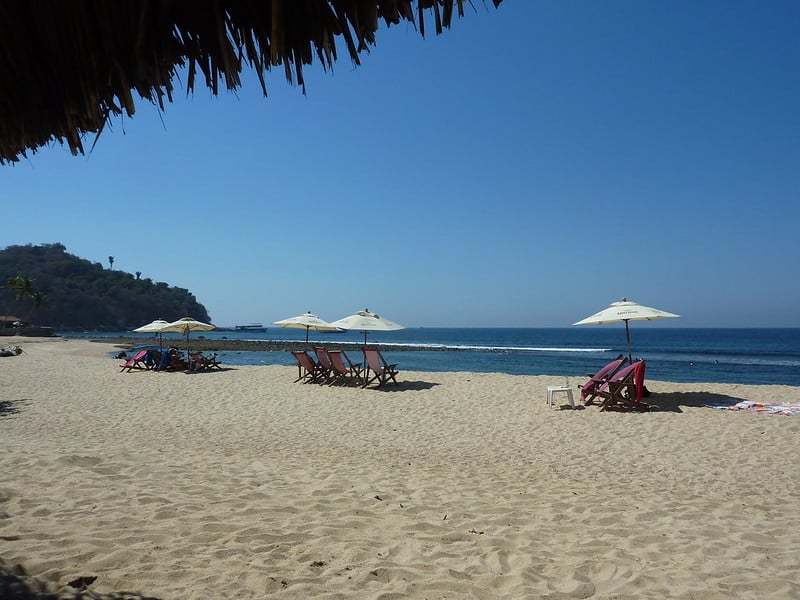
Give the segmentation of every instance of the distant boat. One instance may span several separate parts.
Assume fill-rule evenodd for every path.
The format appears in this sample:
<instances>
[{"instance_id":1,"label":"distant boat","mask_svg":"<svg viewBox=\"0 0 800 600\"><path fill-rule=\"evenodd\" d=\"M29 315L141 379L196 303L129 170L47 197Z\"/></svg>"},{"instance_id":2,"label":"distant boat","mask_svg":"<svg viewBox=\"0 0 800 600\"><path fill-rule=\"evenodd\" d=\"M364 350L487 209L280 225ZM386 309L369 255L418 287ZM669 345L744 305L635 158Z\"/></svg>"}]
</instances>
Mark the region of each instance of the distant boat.
<instances>
[{"instance_id":1,"label":"distant boat","mask_svg":"<svg viewBox=\"0 0 800 600\"><path fill-rule=\"evenodd\" d=\"M266 332L267 328L261 323L252 323L254 324L239 325L235 325L235 331L252 332Z\"/></svg>"}]
</instances>

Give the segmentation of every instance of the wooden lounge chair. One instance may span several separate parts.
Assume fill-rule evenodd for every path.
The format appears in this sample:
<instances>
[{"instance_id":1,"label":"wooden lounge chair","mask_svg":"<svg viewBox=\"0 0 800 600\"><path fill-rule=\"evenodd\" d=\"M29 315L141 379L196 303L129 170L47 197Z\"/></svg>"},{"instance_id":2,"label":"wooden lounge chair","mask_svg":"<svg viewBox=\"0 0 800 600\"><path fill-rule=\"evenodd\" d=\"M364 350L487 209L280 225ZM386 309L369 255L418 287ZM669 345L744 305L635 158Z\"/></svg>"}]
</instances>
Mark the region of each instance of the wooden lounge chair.
<instances>
[{"instance_id":1,"label":"wooden lounge chair","mask_svg":"<svg viewBox=\"0 0 800 600\"><path fill-rule=\"evenodd\" d=\"M298 365L299 374L298 378L294 381L295 383L301 381L305 383L319 383L324 376L318 364L304 351L291 351L296 360Z\"/></svg>"},{"instance_id":2,"label":"wooden lounge chair","mask_svg":"<svg viewBox=\"0 0 800 600\"><path fill-rule=\"evenodd\" d=\"M379 387L391 381L396 385L399 385L396 379L396 375L400 372L396 368L396 364L389 364L384 358L377 348L372 348L362 347L367 367L364 376L364 380L363 387L367 387L372 381L377 381ZM372 371L372 376L369 375Z\"/></svg>"},{"instance_id":3,"label":"wooden lounge chair","mask_svg":"<svg viewBox=\"0 0 800 600\"><path fill-rule=\"evenodd\" d=\"M333 367L331 363L331 359L328 354L328 351L323 347L315 347L314 352L317 358L318 369L321 375L330 383L334 378Z\"/></svg>"},{"instance_id":4,"label":"wooden lounge chair","mask_svg":"<svg viewBox=\"0 0 800 600\"><path fill-rule=\"evenodd\" d=\"M627 360L620 354L617 358L606 365L594 374L589 374L589 380L584 384L580 386L581 394L581 400L586 405L592 404L599 388L622 367Z\"/></svg>"},{"instance_id":5,"label":"wooden lounge chair","mask_svg":"<svg viewBox=\"0 0 800 600\"><path fill-rule=\"evenodd\" d=\"M190 370L200 370L216 368L221 369L223 367L216 361L216 353L208 357L202 354L202 352L198 352L194 353L190 353Z\"/></svg>"},{"instance_id":6,"label":"wooden lounge chair","mask_svg":"<svg viewBox=\"0 0 800 600\"><path fill-rule=\"evenodd\" d=\"M145 359L147 355L148 350L141 350L135 354L135 355L120 366L121 370L120 372L124 372L126 368L129 373L133 368L139 369L145 369L150 368L145 365Z\"/></svg>"},{"instance_id":7,"label":"wooden lounge chair","mask_svg":"<svg viewBox=\"0 0 800 600\"><path fill-rule=\"evenodd\" d=\"M346 385L355 384L363 386L365 381L362 367L354 364L349 358L343 350L330 350L327 353L330 358L333 376L330 384L338 383L342 383Z\"/></svg>"},{"instance_id":8,"label":"wooden lounge chair","mask_svg":"<svg viewBox=\"0 0 800 600\"><path fill-rule=\"evenodd\" d=\"M600 410L604 411L610 409L630 409L642 411L646 411L650 408L648 404L642 401L644 390L644 381L646 364L644 360L640 360L620 370L605 383L598 388L597 396L601 397Z\"/></svg>"},{"instance_id":9,"label":"wooden lounge chair","mask_svg":"<svg viewBox=\"0 0 800 600\"><path fill-rule=\"evenodd\" d=\"M181 355L181 354L176 348L171 348L167 351L162 352L158 363L155 367L155 371L168 371L172 372L189 370L190 365Z\"/></svg>"}]
</instances>

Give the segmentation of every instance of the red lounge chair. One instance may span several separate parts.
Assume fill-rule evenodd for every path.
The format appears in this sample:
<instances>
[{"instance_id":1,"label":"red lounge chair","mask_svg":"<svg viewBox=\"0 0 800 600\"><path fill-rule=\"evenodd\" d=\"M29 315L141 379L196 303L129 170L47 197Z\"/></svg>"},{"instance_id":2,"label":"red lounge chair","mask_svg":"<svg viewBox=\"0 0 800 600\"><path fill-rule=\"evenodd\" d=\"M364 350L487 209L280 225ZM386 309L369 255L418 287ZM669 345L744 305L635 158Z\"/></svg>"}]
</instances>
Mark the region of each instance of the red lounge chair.
<instances>
[{"instance_id":1,"label":"red lounge chair","mask_svg":"<svg viewBox=\"0 0 800 600\"><path fill-rule=\"evenodd\" d=\"M295 382L303 381L304 383L317 382L324 377L318 364L304 351L292 351L298 365L299 375Z\"/></svg>"},{"instance_id":2,"label":"red lounge chair","mask_svg":"<svg viewBox=\"0 0 800 600\"><path fill-rule=\"evenodd\" d=\"M615 373L609 380L598 388L597 395L603 399L600 403L600 410L615 409L631 409L643 411L649 410L649 405L643 402L644 382L646 364L644 360L639 360Z\"/></svg>"},{"instance_id":3,"label":"red lounge chair","mask_svg":"<svg viewBox=\"0 0 800 600\"><path fill-rule=\"evenodd\" d=\"M364 347L362 350L364 354L367 366L363 386L366 387L374 381L377 381L379 387L391 381L396 385L399 385L396 379L396 375L400 372L396 368L396 364L388 364L377 348L372 348ZM374 374L369 376L370 371Z\"/></svg>"},{"instance_id":4,"label":"red lounge chair","mask_svg":"<svg viewBox=\"0 0 800 600\"><path fill-rule=\"evenodd\" d=\"M363 369L351 362L349 358L343 350L332 350L327 353L331 361L333 377L331 384L338 383L364 385Z\"/></svg>"},{"instance_id":5,"label":"red lounge chair","mask_svg":"<svg viewBox=\"0 0 800 600\"><path fill-rule=\"evenodd\" d=\"M128 372L135 368L138 369L144 369L149 368L144 364L144 360L147 354L147 350L142 350L138 352L133 357L127 360L124 364L120 365L121 371L122 373L127 369Z\"/></svg>"},{"instance_id":6,"label":"red lounge chair","mask_svg":"<svg viewBox=\"0 0 800 600\"><path fill-rule=\"evenodd\" d=\"M334 378L333 366L332 366L330 358L326 349L322 347L315 347L314 350L317 360L318 368L321 375L330 383Z\"/></svg>"},{"instance_id":7,"label":"red lounge chair","mask_svg":"<svg viewBox=\"0 0 800 600\"><path fill-rule=\"evenodd\" d=\"M609 363L590 377L589 381L580 386L581 392L581 400L586 405L592 404L594 399L597 395L597 390L615 373L619 370L626 361L623 355L619 355L615 360Z\"/></svg>"}]
</instances>

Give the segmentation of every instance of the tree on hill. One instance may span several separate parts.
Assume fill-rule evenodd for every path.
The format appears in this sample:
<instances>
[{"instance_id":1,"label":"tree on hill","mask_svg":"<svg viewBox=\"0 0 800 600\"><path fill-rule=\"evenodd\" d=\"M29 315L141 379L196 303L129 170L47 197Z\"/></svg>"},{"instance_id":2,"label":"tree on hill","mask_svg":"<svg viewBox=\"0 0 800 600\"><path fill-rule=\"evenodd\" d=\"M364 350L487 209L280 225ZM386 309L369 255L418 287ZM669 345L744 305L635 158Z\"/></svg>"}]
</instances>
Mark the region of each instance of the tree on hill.
<instances>
[{"instance_id":1,"label":"tree on hill","mask_svg":"<svg viewBox=\"0 0 800 600\"><path fill-rule=\"evenodd\" d=\"M20 301L27 300L31 300L36 307L40 306L44 299L44 295L35 288L32 280L27 276L16 276L8 279L6 286L14 292L15 300Z\"/></svg>"},{"instance_id":2,"label":"tree on hill","mask_svg":"<svg viewBox=\"0 0 800 600\"><path fill-rule=\"evenodd\" d=\"M10 246L0 251L0 282L14 282L12 287L0 287L0 312L23 315L40 325L69 330L100 329L122 330L135 328L156 318L175 320L184 316L191 316L202 321L211 322L207 311L188 290L148 279L141 279L129 273L104 269L102 265L67 253L63 243L35 245ZM35 309L34 314L27 316L32 302Z\"/></svg>"}]
</instances>

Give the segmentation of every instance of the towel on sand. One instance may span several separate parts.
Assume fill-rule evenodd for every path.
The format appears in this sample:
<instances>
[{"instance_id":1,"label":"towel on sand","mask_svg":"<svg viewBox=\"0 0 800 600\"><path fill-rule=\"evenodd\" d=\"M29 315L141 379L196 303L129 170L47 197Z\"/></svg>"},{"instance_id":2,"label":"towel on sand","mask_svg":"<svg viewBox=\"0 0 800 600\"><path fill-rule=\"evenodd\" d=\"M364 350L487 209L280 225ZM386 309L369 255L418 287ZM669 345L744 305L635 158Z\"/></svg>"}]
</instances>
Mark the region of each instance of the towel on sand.
<instances>
[{"instance_id":1,"label":"towel on sand","mask_svg":"<svg viewBox=\"0 0 800 600\"><path fill-rule=\"evenodd\" d=\"M761 412L771 414L783 415L787 416L800 414L800 401L771 402L757 402L747 400L743 401L731 399L729 403L717 403L706 406L713 408L736 411Z\"/></svg>"}]
</instances>

